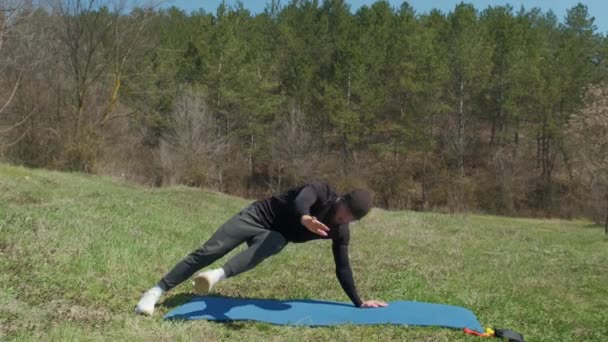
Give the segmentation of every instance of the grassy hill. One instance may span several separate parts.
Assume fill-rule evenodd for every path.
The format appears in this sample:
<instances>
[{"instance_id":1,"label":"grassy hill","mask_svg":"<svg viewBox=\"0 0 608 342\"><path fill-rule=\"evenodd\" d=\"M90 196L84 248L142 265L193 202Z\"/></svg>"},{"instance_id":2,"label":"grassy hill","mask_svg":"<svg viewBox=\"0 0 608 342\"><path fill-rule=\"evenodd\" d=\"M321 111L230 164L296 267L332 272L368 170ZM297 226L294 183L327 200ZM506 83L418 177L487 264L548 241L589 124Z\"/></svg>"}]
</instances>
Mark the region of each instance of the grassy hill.
<instances>
[{"instance_id":1,"label":"grassy hill","mask_svg":"<svg viewBox=\"0 0 608 342\"><path fill-rule=\"evenodd\" d=\"M127 340L131 341L170 340L326 340L475 341L479 339L449 329L390 326L344 326L329 328L284 327L258 323L166 322L161 319L163 314L188 298L191 288L185 283L165 295L154 317L135 316L132 311L142 292L151 286L182 257L207 239L218 226L251 201L214 192L182 187L150 189L102 177L28 169L0 164L0 340ZM365 299L429 301L464 306L475 312L483 326L507 327L522 332L529 341L608 341L608 242L601 229L584 221L540 220L471 215L450 215L410 212L392 212L374 209L368 217L353 226L350 252L353 269L361 296ZM329 241L316 241L300 245L289 244L282 253L267 260L255 269L219 284L215 291L221 295L278 299L303 298L349 301L334 277Z\"/></svg>"}]
</instances>

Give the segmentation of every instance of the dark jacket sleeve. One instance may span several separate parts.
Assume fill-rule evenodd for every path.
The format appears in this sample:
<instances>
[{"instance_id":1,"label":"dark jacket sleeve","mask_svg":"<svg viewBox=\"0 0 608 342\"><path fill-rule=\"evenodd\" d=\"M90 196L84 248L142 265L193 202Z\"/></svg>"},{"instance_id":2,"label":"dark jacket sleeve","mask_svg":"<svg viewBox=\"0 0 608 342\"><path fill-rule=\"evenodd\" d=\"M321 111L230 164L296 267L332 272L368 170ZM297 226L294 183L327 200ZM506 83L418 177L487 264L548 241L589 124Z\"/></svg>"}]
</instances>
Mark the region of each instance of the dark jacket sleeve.
<instances>
[{"instance_id":1,"label":"dark jacket sleeve","mask_svg":"<svg viewBox=\"0 0 608 342\"><path fill-rule=\"evenodd\" d=\"M362 301L358 295L355 285L351 268L349 262L348 248L350 239L350 231L348 225L344 225L339 227L339 233L332 241L332 249L336 268L335 271L339 282L343 289L355 306L359 307L362 303Z\"/></svg>"},{"instance_id":2,"label":"dark jacket sleeve","mask_svg":"<svg viewBox=\"0 0 608 342\"><path fill-rule=\"evenodd\" d=\"M322 200L327 197L326 194L327 190L325 184L320 182L313 182L305 186L296 197L294 202L296 214L300 217L304 215L309 215L311 206L318 200Z\"/></svg>"}]
</instances>

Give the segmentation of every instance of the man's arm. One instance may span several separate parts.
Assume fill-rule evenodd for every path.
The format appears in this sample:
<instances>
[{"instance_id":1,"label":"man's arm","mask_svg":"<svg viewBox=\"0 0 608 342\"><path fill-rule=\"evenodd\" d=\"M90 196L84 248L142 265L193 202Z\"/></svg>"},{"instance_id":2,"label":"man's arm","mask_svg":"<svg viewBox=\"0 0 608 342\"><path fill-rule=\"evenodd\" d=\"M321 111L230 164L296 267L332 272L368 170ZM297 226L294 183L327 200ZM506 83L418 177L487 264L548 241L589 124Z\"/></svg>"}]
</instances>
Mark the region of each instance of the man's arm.
<instances>
[{"instance_id":1,"label":"man's arm","mask_svg":"<svg viewBox=\"0 0 608 342\"><path fill-rule=\"evenodd\" d=\"M294 205L296 213L300 219L300 223L313 233L326 237L328 234L329 228L312 216L310 216L310 207L319 199L324 200L323 191L323 183L317 183L312 183L302 189L294 201Z\"/></svg>"},{"instance_id":2,"label":"man's arm","mask_svg":"<svg viewBox=\"0 0 608 342\"><path fill-rule=\"evenodd\" d=\"M311 185L307 185L309 186L304 187L296 197L294 203L295 209L298 216L301 217L305 215L309 215L311 206L317 201L318 197L317 190Z\"/></svg>"},{"instance_id":3,"label":"man's arm","mask_svg":"<svg viewBox=\"0 0 608 342\"><path fill-rule=\"evenodd\" d=\"M356 307L360 307L363 302L358 295L355 285L353 276L349 261L348 248L350 237L350 232L347 226L340 227L340 235L332 241L332 250L334 258L336 275L341 286Z\"/></svg>"}]
</instances>

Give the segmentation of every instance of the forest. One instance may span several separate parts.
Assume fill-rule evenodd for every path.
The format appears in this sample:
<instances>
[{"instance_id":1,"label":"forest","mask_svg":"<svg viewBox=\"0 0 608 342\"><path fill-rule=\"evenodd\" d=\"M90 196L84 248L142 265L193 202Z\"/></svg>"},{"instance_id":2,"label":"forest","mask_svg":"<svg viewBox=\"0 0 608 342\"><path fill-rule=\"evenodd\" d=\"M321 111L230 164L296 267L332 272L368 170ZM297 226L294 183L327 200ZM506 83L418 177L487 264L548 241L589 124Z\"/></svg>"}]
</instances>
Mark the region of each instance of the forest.
<instances>
[{"instance_id":1,"label":"forest","mask_svg":"<svg viewBox=\"0 0 608 342\"><path fill-rule=\"evenodd\" d=\"M201 10L191 12L144 3L104 0L56 0L43 3L19 0L0 0L0 161L30 167L108 175L152 186L183 185L212 189L249 198L260 198L313 179L328 180L341 191L360 186L373 191L376 206L388 209L433 210L444 212L475 212L514 216L589 218L608 226L608 37L597 29L586 5L572 6L563 18L537 8L498 6L479 8L463 2L446 13L436 10L419 14L406 1L396 8L383 0L353 10L346 0L315 0L269 1L262 13L252 13L242 4L221 4L214 13Z\"/></svg>"}]
</instances>

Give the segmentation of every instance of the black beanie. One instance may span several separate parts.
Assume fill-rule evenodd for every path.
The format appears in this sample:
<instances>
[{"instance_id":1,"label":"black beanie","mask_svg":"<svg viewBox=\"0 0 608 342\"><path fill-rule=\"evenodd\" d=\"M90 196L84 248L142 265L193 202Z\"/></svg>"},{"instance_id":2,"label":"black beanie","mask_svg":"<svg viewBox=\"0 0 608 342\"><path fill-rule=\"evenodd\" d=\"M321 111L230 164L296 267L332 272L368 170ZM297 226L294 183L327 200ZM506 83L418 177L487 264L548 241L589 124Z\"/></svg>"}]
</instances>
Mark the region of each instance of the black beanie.
<instances>
[{"instance_id":1,"label":"black beanie","mask_svg":"<svg viewBox=\"0 0 608 342\"><path fill-rule=\"evenodd\" d=\"M360 189L355 189L342 196L347 206L355 218L358 220L365 216L370 210L372 206L372 200L371 195L368 191Z\"/></svg>"}]
</instances>

